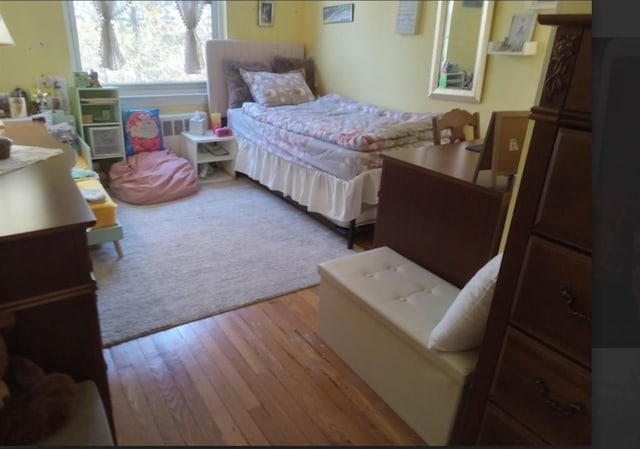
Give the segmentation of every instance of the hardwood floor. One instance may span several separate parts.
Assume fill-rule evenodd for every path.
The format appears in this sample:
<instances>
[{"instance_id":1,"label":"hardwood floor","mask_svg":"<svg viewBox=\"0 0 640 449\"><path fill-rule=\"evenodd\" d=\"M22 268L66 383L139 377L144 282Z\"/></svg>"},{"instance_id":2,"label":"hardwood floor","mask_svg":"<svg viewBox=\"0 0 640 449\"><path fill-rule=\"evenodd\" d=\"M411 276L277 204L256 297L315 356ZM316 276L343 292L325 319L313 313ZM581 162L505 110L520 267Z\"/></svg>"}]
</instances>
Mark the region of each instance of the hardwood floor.
<instances>
[{"instance_id":1,"label":"hardwood floor","mask_svg":"<svg viewBox=\"0 0 640 449\"><path fill-rule=\"evenodd\" d=\"M107 362L117 435L119 445L421 445L425 444L317 335L318 290L314 287L127 342L104 350Z\"/></svg>"}]
</instances>

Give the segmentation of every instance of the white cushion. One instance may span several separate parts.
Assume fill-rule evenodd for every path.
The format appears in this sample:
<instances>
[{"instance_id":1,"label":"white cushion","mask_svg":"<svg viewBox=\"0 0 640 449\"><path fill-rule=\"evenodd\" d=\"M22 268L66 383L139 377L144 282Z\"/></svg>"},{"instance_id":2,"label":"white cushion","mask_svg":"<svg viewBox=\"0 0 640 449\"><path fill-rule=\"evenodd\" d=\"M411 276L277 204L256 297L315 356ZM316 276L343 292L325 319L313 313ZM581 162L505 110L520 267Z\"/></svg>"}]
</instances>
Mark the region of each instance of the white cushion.
<instances>
[{"instance_id":1,"label":"white cushion","mask_svg":"<svg viewBox=\"0 0 640 449\"><path fill-rule=\"evenodd\" d=\"M479 346L482 340L493 296L502 258L501 252L484 265L465 285L440 321L433 329L430 336L428 348L442 351L461 351L475 348Z\"/></svg>"},{"instance_id":2,"label":"white cushion","mask_svg":"<svg viewBox=\"0 0 640 449\"><path fill-rule=\"evenodd\" d=\"M440 369L459 379L463 379L474 369L477 358L477 351L467 351L455 353L441 353L428 348L429 338L432 330L442 318L461 290L387 247L379 247L374 249L353 254L319 264L318 268L321 278L321 284L329 284L344 297L352 301L399 337L404 340L416 351Z\"/></svg>"}]
</instances>

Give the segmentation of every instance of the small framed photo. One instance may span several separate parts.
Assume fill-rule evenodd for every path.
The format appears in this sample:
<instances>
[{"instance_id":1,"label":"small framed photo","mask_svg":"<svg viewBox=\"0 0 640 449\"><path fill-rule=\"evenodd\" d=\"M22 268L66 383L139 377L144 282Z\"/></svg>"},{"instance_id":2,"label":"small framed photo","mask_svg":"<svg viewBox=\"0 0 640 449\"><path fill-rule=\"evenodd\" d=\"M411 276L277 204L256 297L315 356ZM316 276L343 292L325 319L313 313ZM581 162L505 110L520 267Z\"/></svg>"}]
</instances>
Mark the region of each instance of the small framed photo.
<instances>
[{"instance_id":1,"label":"small framed photo","mask_svg":"<svg viewBox=\"0 0 640 449\"><path fill-rule=\"evenodd\" d=\"M532 37L536 19L536 14L517 14L513 16L509 33L507 38L504 43L506 46L508 51L521 51L524 46L524 43L530 41Z\"/></svg>"},{"instance_id":2,"label":"small framed photo","mask_svg":"<svg viewBox=\"0 0 640 449\"><path fill-rule=\"evenodd\" d=\"M274 22L274 5L273 1L260 0L258 3L258 26L273 26Z\"/></svg>"},{"instance_id":3,"label":"small framed photo","mask_svg":"<svg viewBox=\"0 0 640 449\"><path fill-rule=\"evenodd\" d=\"M555 10L557 7L557 0L531 0L527 2L526 8L532 10Z\"/></svg>"},{"instance_id":4,"label":"small framed photo","mask_svg":"<svg viewBox=\"0 0 640 449\"><path fill-rule=\"evenodd\" d=\"M27 117L28 115L27 107L26 102L24 97L10 97L9 102L11 117L14 118L18 118Z\"/></svg>"}]
</instances>

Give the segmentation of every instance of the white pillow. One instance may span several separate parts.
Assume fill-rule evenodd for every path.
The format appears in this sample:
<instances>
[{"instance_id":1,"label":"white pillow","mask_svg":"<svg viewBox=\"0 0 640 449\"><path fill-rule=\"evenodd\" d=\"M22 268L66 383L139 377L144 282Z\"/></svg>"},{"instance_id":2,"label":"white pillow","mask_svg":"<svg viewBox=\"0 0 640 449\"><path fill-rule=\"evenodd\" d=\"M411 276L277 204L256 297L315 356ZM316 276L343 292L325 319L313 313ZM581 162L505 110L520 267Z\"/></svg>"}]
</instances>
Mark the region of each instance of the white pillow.
<instances>
[{"instance_id":1,"label":"white pillow","mask_svg":"<svg viewBox=\"0 0 640 449\"><path fill-rule=\"evenodd\" d=\"M298 70L285 73L257 72L246 71L240 67L239 71L243 79L247 85L256 103L265 106L271 106L294 105L315 100L315 97L306 83L302 70Z\"/></svg>"},{"instance_id":2,"label":"white pillow","mask_svg":"<svg viewBox=\"0 0 640 449\"><path fill-rule=\"evenodd\" d=\"M488 317L503 254L499 253L482 267L467 283L460 292L441 320L433 329L430 336L428 348L443 351L460 351L472 349L480 345L482 340Z\"/></svg>"}]
</instances>

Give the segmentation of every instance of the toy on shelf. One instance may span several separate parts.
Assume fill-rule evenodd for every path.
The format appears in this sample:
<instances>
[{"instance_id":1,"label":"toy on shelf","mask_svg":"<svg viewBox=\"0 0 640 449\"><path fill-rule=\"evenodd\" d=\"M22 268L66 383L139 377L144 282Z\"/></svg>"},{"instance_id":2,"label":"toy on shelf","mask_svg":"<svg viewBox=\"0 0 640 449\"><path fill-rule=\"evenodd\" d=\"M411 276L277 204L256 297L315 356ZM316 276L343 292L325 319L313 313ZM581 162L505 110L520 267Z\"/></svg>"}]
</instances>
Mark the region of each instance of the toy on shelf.
<instances>
[{"instance_id":1,"label":"toy on shelf","mask_svg":"<svg viewBox=\"0 0 640 449\"><path fill-rule=\"evenodd\" d=\"M90 87L97 88L102 87L100 82L98 78L99 77L98 73L92 70L91 70L89 74L89 79Z\"/></svg>"}]
</instances>

